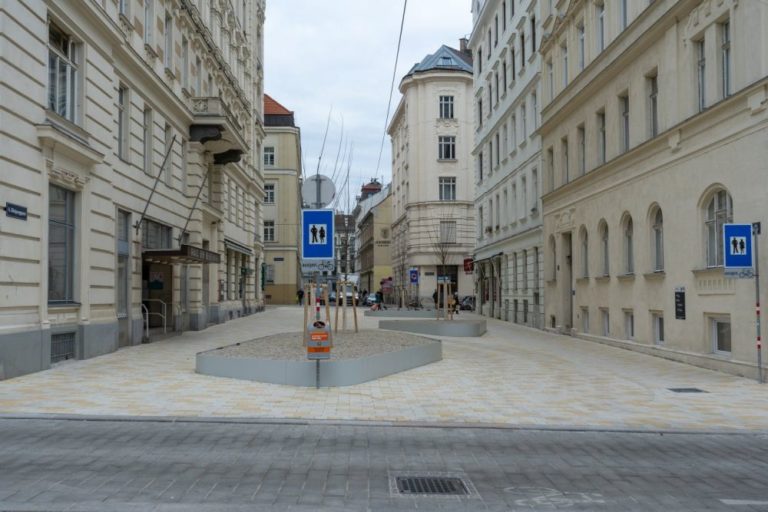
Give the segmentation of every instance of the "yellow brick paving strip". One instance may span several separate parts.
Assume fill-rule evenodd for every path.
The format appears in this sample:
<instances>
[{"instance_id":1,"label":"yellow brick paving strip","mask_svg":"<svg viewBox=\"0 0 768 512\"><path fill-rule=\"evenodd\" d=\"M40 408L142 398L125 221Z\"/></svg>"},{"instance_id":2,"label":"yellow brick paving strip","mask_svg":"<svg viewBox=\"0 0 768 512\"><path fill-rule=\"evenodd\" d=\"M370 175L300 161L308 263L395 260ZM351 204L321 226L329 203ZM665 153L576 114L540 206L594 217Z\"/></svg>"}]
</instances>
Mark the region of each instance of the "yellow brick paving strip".
<instances>
[{"instance_id":1,"label":"yellow brick paving strip","mask_svg":"<svg viewBox=\"0 0 768 512\"><path fill-rule=\"evenodd\" d=\"M299 330L302 313L298 307L277 307L263 313L160 342L128 348L98 358L61 364L50 370L0 382L0 413L47 413L103 415L276 418L471 423L552 426L576 425L613 428L737 429L768 430L768 385L759 385L753 381L580 340L553 335L496 321L489 321L489 332L481 338L445 338L443 361L356 386L320 389L292 387L197 375L194 370L196 352L271 334ZM710 392L705 394L679 394L668 391L669 387L698 387ZM377 320L365 316L361 321L363 328L376 328Z\"/></svg>"}]
</instances>

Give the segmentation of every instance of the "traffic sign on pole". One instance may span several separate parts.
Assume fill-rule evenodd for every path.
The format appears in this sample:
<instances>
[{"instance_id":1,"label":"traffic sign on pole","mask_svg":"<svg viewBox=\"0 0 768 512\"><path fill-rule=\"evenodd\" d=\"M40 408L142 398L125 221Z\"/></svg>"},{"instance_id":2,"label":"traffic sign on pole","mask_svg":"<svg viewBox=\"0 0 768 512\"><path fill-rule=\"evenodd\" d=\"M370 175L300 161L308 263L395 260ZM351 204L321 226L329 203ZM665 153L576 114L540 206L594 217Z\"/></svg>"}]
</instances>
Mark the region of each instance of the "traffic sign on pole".
<instances>
[{"instance_id":1,"label":"traffic sign on pole","mask_svg":"<svg viewBox=\"0 0 768 512\"><path fill-rule=\"evenodd\" d=\"M724 276L731 278L754 278L753 269L752 230L753 228L751 224L724 224L723 230Z\"/></svg>"},{"instance_id":2,"label":"traffic sign on pole","mask_svg":"<svg viewBox=\"0 0 768 512\"><path fill-rule=\"evenodd\" d=\"M306 209L302 211L302 231L301 235L302 245L302 260L306 261L319 260L333 260L335 251L334 232L334 211L329 209L313 210Z\"/></svg>"}]
</instances>

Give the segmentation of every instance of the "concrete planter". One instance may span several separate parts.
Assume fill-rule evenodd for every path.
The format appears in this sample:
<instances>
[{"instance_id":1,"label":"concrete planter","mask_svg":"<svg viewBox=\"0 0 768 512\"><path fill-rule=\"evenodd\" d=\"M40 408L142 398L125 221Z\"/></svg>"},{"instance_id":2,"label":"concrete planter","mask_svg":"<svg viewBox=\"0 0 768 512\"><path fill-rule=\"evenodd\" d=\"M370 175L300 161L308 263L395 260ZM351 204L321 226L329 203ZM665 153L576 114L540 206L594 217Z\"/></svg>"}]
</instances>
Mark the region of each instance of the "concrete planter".
<instances>
[{"instance_id":1,"label":"concrete planter","mask_svg":"<svg viewBox=\"0 0 768 512\"><path fill-rule=\"evenodd\" d=\"M389 309L376 311L368 310L364 311L364 316L383 318L436 318L437 314L434 310L419 310L395 309L391 308ZM443 314L441 311L440 315L442 318Z\"/></svg>"},{"instance_id":2,"label":"concrete planter","mask_svg":"<svg viewBox=\"0 0 768 512\"><path fill-rule=\"evenodd\" d=\"M320 387L348 386L366 382L438 361L442 360L442 344L439 340L397 351L383 353L355 359L320 361ZM312 361L299 361L217 356L217 349L196 354L196 373L214 376L256 381L267 383L311 387L316 386L316 363Z\"/></svg>"},{"instance_id":3,"label":"concrete planter","mask_svg":"<svg viewBox=\"0 0 768 512\"><path fill-rule=\"evenodd\" d=\"M382 320L378 322L381 329L400 331L438 336L463 337L480 337L487 331L487 324L486 320Z\"/></svg>"}]
</instances>

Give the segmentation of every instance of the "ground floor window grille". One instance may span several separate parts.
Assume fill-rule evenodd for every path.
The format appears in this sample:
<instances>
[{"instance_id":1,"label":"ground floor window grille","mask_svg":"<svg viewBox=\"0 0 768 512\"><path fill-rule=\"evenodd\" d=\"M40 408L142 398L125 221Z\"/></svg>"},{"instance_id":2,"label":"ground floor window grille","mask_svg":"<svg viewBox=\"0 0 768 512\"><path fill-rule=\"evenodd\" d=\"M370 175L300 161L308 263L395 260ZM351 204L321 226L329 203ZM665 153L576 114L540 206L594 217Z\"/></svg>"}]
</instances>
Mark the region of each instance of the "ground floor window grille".
<instances>
[{"instance_id":1,"label":"ground floor window grille","mask_svg":"<svg viewBox=\"0 0 768 512\"><path fill-rule=\"evenodd\" d=\"M731 325L729 317L717 317L710 319L710 325L713 348L715 353L724 354L731 354Z\"/></svg>"},{"instance_id":2,"label":"ground floor window grille","mask_svg":"<svg viewBox=\"0 0 768 512\"><path fill-rule=\"evenodd\" d=\"M56 363L61 361L75 358L76 354L75 352L76 348L75 344L76 338L74 331L69 333L53 334L51 337L51 364Z\"/></svg>"},{"instance_id":3,"label":"ground floor window grille","mask_svg":"<svg viewBox=\"0 0 768 512\"><path fill-rule=\"evenodd\" d=\"M584 333L588 333L590 332L589 321L589 312L588 308L585 307L581 309L582 323L582 332Z\"/></svg>"}]
</instances>

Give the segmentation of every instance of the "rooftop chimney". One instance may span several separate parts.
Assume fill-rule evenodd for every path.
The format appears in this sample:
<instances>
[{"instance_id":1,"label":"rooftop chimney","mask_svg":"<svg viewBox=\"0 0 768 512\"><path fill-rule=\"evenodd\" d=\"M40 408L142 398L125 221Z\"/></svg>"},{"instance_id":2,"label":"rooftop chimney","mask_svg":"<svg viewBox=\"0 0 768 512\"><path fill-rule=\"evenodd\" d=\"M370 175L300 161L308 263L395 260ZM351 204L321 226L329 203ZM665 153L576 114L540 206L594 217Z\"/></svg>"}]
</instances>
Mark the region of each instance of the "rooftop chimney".
<instances>
[{"instance_id":1,"label":"rooftop chimney","mask_svg":"<svg viewBox=\"0 0 768 512\"><path fill-rule=\"evenodd\" d=\"M468 39L464 37L459 39L459 43L460 41L460 51L464 53L469 53L468 44Z\"/></svg>"}]
</instances>

